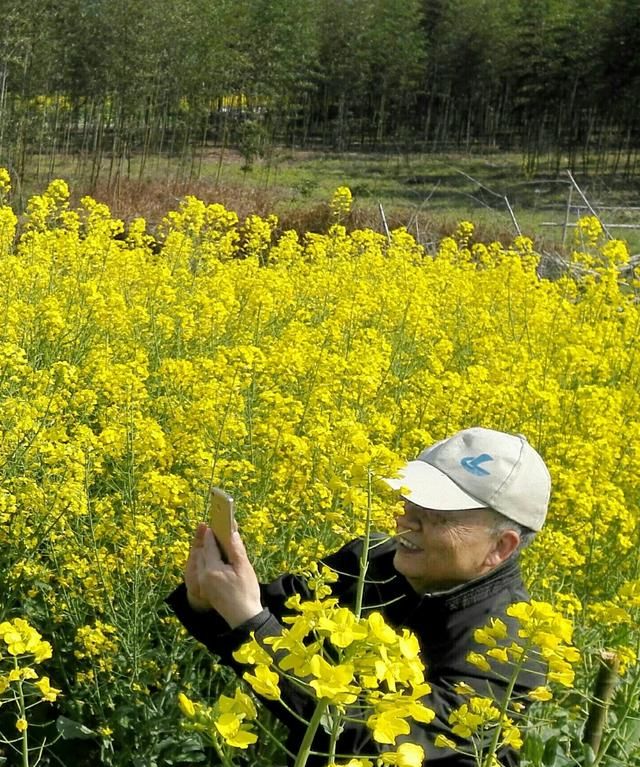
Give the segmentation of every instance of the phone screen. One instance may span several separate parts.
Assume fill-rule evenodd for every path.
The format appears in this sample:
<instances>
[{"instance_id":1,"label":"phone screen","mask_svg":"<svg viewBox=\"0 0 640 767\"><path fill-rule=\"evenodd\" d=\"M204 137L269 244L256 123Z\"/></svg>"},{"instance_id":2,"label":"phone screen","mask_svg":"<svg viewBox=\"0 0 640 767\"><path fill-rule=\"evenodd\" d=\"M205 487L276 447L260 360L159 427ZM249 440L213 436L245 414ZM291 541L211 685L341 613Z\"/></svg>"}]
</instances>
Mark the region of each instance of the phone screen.
<instances>
[{"instance_id":1,"label":"phone screen","mask_svg":"<svg viewBox=\"0 0 640 767\"><path fill-rule=\"evenodd\" d=\"M220 547L223 558L227 561L226 553L228 550L232 533L235 529L234 508L234 501L231 496L219 488L215 487L211 489L209 499L209 506L210 526Z\"/></svg>"}]
</instances>

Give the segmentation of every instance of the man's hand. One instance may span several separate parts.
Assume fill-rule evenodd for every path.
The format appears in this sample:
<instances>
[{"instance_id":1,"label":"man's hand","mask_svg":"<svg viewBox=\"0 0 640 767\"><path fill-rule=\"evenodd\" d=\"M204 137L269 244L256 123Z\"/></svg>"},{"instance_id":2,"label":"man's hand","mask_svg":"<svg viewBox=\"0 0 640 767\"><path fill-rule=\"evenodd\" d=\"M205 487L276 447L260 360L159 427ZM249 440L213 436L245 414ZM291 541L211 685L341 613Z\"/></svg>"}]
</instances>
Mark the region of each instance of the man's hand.
<instances>
[{"instance_id":1,"label":"man's hand","mask_svg":"<svg viewBox=\"0 0 640 767\"><path fill-rule=\"evenodd\" d=\"M223 561L219 548L212 531L202 522L197 529L184 573L188 600L193 609L201 611L213 608L222 616L232 629L261 612L262 608L258 581L238 532L233 532L228 553L228 564Z\"/></svg>"},{"instance_id":2,"label":"man's hand","mask_svg":"<svg viewBox=\"0 0 640 767\"><path fill-rule=\"evenodd\" d=\"M200 590L199 573L202 563L202 552L204 544L204 535L207 528L207 524L201 523L197 527L184 572L184 579L187 590L187 597L190 605L194 610L201 611L211 610L211 606L206 600Z\"/></svg>"}]
</instances>

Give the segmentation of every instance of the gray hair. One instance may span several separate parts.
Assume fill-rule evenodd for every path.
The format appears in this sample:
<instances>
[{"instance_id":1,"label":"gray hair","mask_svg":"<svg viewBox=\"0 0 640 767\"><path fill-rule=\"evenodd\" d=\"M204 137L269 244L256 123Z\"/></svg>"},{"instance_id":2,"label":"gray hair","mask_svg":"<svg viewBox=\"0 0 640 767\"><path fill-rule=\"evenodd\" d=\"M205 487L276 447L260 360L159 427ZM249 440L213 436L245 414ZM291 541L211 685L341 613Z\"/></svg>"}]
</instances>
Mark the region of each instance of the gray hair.
<instances>
[{"instance_id":1,"label":"gray hair","mask_svg":"<svg viewBox=\"0 0 640 767\"><path fill-rule=\"evenodd\" d=\"M536 531L521 524L507 517L494 509L489 509L492 515L492 531L497 534L507 530L512 530L518 533L520 537L520 543L511 556L519 553L532 542L536 535Z\"/></svg>"}]
</instances>

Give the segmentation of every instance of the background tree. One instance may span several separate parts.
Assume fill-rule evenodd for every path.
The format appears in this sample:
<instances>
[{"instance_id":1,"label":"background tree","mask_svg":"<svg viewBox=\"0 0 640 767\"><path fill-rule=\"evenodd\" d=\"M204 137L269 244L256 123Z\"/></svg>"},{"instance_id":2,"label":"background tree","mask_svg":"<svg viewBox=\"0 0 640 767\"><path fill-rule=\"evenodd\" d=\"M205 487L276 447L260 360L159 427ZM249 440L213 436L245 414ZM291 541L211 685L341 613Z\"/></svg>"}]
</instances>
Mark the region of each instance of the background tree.
<instances>
[{"instance_id":1,"label":"background tree","mask_svg":"<svg viewBox=\"0 0 640 767\"><path fill-rule=\"evenodd\" d=\"M58 0L0 1L0 164L11 166L17 176L53 177L61 160L75 163L75 174L94 184L100 179L115 185L123 175L144 178L150 159L180 158L180 173L196 177L209 146L217 146L221 163L226 147L235 145L249 159L277 143L308 146L483 150L489 148L523 151L525 168L533 172L542 160L559 170L566 165L586 168L595 156L598 168L634 172L640 138L636 105L640 92L640 19L636 0L452 0L161 0Z\"/></svg>"}]
</instances>

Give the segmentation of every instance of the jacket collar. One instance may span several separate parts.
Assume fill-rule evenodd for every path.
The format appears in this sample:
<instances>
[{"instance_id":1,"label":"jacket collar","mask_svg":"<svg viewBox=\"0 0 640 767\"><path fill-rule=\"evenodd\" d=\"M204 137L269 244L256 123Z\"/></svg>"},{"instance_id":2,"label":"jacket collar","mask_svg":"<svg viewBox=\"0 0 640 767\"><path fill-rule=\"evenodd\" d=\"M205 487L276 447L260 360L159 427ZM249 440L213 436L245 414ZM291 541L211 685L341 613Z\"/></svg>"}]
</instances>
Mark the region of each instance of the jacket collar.
<instances>
[{"instance_id":1,"label":"jacket collar","mask_svg":"<svg viewBox=\"0 0 640 767\"><path fill-rule=\"evenodd\" d=\"M425 593L420 599L420 605L428 605L430 609L437 607L446 611L457 610L477 603L497 593L506 587L521 583L521 576L519 564L519 557L516 555L488 573L444 591Z\"/></svg>"}]
</instances>

